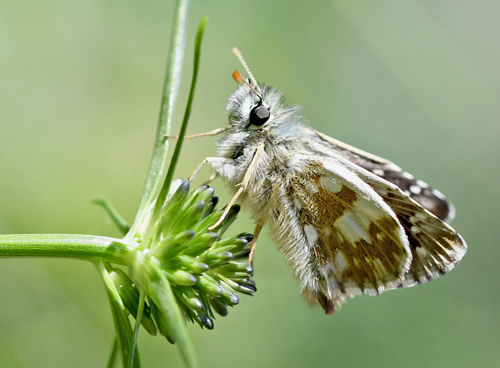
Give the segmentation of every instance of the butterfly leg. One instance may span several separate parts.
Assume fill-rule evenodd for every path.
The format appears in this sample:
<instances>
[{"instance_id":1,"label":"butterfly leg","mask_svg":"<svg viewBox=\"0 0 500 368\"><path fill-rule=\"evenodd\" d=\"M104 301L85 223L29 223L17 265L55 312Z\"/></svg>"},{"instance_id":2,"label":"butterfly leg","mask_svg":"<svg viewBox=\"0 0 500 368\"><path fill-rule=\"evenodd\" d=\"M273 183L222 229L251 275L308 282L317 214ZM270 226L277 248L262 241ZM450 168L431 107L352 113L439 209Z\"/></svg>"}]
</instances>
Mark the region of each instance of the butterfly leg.
<instances>
[{"instance_id":1,"label":"butterfly leg","mask_svg":"<svg viewBox=\"0 0 500 368\"><path fill-rule=\"evenodd\" d=\"M264 149L264 143L259 142L253 158L251 163L248 168L238 190L233 197L226 207L222 215L217 222L207 230L211 231L220 225L226 218L231 208L234 204L243 191L247 188L250 178L254 173L255 168L260 157ZM205 162L201 162L203 163L197 168L198 171ZM212 159L210 158L206 158L205 160ZM229 158L225 160L230 160ZM195 170L196 174L198 172Z\"/></svg>"},{"instance_id":2,"label":"butterfly leg","mask_svg":"<svg viewBox=\"0 0 500 368\"><path fill-rule=\"evenodd\" d=\"M184 136L184 139L191 139L206 136L214 136L219 134L231 128L231 126L226 126L228 127L220 128L216 129L208 132ZM180 136L176 135L164 135L164 138L169 139L176 139Z\"/></svg>"},{"instance_id":3,"label":"butterfly leg","mask_svg":"<svg viewBox=\"0 0 500 368\"><path fill-rule=\"evenodd\" d=\"M210 183L218 177L218 173L215 173L211 175L208 179L204 181L201 185L208 185Z\"/></svg>"},{"instance_id":4,"label":"butterfly leg","mask_svg":"<svg viewBox=\"0 0 500 368\"><path fill-rule=\"evenodd\" d=\"M249 261L249 265L253 268L253 259L256 247L258 237L262 229L265 225L271 212L271 204L276 200L279 190L279 189L276 185L270 198L268 202L268 208L265 214L261 219L257 221L256 227L253 234L253 237L250 248Z\"/></svg>"},{"instance_id":5,"label":"butterfly leg","mask_svg":"<svg viewBox=\"0 0 500 368\"><path fill-rule=\"evenodd\" d=\"M267 220L270 211L268 210L266 214L263 219L257 222L256 227L253 234L253 237L250 248L249 260L249 264L252 268L253 266L253 259L256 247L258 237Z\"/></svg>"},{"instance_id":6,"label":"butterfly leg","mask_svg":"<svg viewBox=\"0 0 500 368\"><path fill-rule=\"evenodd\" d=\"M188 181L191 182L196 176L203 166L207 163L219 162L220 163L233 163L234 161L235 160L229 158L215 157L206 157L196 168L190 176L189 175Z\"/></svg>"},{"instance_id":7,"label":"butterfly leg","mask_svg":"<svg viewBox=\"0 0 500 368\"><path fill-rule=\"evenodd\" d=\"M209 231L211 231L218 227L226 218L230 210L239 196L244 190L244 189L245 188L241 187L240 188L236 193L228 204L227 204L223 213L219 219L215 224L208 228Z\"/></svg>"}]
</instances>

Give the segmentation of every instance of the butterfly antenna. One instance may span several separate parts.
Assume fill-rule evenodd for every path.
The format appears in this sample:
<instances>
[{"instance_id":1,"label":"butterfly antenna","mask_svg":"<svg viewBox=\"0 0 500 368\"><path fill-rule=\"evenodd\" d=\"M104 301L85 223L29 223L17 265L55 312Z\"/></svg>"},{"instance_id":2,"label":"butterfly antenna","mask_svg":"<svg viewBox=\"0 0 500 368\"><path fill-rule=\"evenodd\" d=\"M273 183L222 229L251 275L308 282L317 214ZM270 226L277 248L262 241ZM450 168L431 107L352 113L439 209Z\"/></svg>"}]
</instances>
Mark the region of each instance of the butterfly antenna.
<instances>
[{"instance_id":1,"label":"butterfly antenna","mask_svg":"<svg viewBox=\"0 0 500 368\"><path fill-rule=\"evenodd\" d=\"M237 83L244 83L259 97L261 101L263 100L262 96L252 87L248 80L247 80L243 78L238 70L235 70L233 73L233 77Z\"/></svg>"},{"instance_id":2,"label":"butterfly antenna","mask_svg":"<svg viewBox=\"0 0 500 368\"><path fill-rule=\"evenodd\" d=\"M235 54L242 64L250 77L250 78L255 86L259 89L258 84L252 73L249 68L242 55L241 51L238 47L234 47L231 51Z\"/></svg>"}]
</instances>

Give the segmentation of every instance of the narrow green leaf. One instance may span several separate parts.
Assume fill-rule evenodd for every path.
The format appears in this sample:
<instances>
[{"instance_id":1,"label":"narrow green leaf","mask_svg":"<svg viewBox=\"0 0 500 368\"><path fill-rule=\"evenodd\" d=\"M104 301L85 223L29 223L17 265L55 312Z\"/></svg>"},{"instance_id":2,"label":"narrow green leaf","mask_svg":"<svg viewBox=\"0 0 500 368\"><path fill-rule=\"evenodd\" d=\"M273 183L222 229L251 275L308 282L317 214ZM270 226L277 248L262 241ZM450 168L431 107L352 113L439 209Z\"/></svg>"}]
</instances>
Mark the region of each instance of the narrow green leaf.
<instances>
[{"instance_id":1,"label":"narrow green leaf","mask_svg":"<svg viewBox=\"0 0 500 368\"><path fill-rule=\"evenodd\" d=\"M143 256L143 258L138 257L138 268L136 271L136 277L141 279L137 281L143 286L146 293L153 301L160 312L165 319L173 339L179 347L181 354L189 368L195 368L201 366L198 356L188 332L180 307L178 305L170 284L161 270L154 260Z\"/></svg>"},{"instance_id":2,"label":"narrow green leaf","mask_svg":"<svg viewBox=\"0 0 500 368\"><path fill-rule=\"evenodd\" d=\"M140 330L141 322L143 314L145 298L145 292L141 289L139 299L138 308L138 312L136 318L136 322L133 336L133 340L129 349L129 359L127 367L134 368L135 352L138 351L137 345L139 330Z\"/></svg>"},{"instance_id":3,"label":"narrow green leaf","mask_svg":"<svg viewBox=\"0 0 500 368\"><path fill-rule=\"evenodd\" d=\"M130 230L130 226L125 220L118 212L109 200L105 199L96 199L91 203L101 206L106 212L110 217L113 222L118 228L123 235L126 235L129 230Z\"/></svg>"},{"instance_id":4,"label":"narrow green leaf","mask_svg":"<svg viewBox=\"0 0 500 368\"><path fill-rule=\"evenodd\" d=\"M186 24L189 0L177 0L170 43L161 107L152 157L144 189L137 214L131 229L126 236L130 239L134 237L138 227L147 213L147 210L154 200L162 183L166 167L166 163L168 150L168 141L164 136L169 134L180 83L185 44Z\"/></svg>"},{"instance_id":5,"label":"narrow green leaf","mask_svg":"<svg viewBox=\"0 0 500 368\"><path fill-rule=\"evenodd\" d=\"M94 265L98 270L105 285L112 312L115 328L118 345L124 365L129 362L129 354L134 334L129 322L128 313L119 296L118 292L103 263L104 262L95 262ZM140 359L138 349L136 348L132 368L141 368Z\"/></svg>"},{"instance_id":6,"label":"narrow green leaf","mask_svg":"<svg viewBox=\"0 0 500 368\"><path fill-rule=\"evenodd\" d=\"M189 95L184 116L179 135L163 186L157 200L154 211L154 214L158 214L165 200L170 187L182 147L191 111L198 74L201 50L201 46L205 27L207 21L207 17L203 17L199 24L195 42L195 46L193 66L193 73Z\"/></svg>"}]
</instances>

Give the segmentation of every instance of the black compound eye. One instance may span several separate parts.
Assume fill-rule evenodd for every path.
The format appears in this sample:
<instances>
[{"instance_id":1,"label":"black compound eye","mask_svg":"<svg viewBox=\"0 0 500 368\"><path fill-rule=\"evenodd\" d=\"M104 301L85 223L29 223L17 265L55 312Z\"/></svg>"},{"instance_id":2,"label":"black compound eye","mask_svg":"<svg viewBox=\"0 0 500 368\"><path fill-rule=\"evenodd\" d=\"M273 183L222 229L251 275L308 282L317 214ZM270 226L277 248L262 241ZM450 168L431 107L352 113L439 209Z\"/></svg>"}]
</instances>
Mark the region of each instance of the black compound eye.
<instances>
[{"instance_id":1,"label":"black compound eye","mask_svg":"<svg viewBox=\"0 0 500 368\"><path fill-rule=\"evenodd\" d=\"M250 113L250 124L253 125L257 126L261 126L267 122L270 116L270 113L268 108L262 105L262 103L260 103L252 109Z\"/></svg>"}]
</instances>

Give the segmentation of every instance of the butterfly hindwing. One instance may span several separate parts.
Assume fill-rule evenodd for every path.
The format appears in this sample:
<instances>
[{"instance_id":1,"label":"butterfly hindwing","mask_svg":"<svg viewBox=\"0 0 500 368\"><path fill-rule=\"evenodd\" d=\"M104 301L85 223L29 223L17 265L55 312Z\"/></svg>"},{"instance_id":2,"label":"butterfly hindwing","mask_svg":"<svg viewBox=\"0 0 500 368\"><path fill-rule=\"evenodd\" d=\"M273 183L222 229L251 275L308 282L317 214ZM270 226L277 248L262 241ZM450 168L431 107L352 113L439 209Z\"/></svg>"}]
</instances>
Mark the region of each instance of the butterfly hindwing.
<instances>
[{"instance_id":1,"label":"butterfly hindwing","mask_svg":"<svg viewBox=\"0 0 500 368\"><path fill-rule=\"evenodd\" d=\"M396 185L408 196L413 199L430 212L443 221L449 222L454 218L455 210L453 206L444 196L441 192L428 186L425 182L417 179L412 175L402 170L400 167L389 161L346 144L309 128L305 128L310 136L321 144L325 145L343 157L370 172Z\"/></svg>"},{"instance_id":2,"label":"butterfly hindwing","mask_svg":"<svg viewBox=\"0 0 500 368\"><path fill-rule=\"evenodd\" d=\"M467 247L461 236L450 226L423 208L417 203L407 196L398 188L394 186L389 186L375 177L370 178L366 176L364 178L394 211L404 228L408 237L412 254L412 263L409 270L405 275L405 281L399 286L408 287L432 280L446 273L455 267L465 254Z\"/></svg>"}]
</instances>

